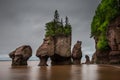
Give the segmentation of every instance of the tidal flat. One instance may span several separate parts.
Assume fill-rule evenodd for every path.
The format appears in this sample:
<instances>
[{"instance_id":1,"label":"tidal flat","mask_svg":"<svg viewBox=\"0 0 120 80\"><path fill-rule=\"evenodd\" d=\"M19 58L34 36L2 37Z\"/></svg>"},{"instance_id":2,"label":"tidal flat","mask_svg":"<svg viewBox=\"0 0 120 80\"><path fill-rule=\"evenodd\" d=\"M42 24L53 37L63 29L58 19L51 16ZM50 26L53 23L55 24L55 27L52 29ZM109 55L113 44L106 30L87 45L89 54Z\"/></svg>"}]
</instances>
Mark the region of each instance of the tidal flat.
<instances>
[{"instance_id":1,"label":"tidal flat","mask_svg":"<svg viewBox=\"0 0 120 80\"><path fill-rule=\"evenodd\" d=\"M0 80L120 80L120 66L118 65L119 66L109 65L95 65L97 64L91 65L93 64L88 65L84 64L80 65L64 65L54 66L50 66L50 61L49 64L48 62L49 66L43 66L41 67L37 66L39 62L40 61L28 61L28 66L24 66L20 67L21 66L15 67L11 67L11 61L0 61Z\"/></svg>"}]
</instances>

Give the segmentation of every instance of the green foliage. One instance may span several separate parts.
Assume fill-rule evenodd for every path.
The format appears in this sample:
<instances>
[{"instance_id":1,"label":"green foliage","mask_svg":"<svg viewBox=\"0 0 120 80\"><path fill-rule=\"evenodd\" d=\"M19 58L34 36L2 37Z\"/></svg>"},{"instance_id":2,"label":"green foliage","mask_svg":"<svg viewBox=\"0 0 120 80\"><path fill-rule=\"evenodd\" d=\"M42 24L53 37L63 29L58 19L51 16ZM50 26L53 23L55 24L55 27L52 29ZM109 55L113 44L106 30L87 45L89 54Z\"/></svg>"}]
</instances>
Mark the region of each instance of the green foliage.
<instances>
[{"instance_id":1,"label":"green foliage","mask_svg":"<svg viewBox=\"0 0 120 80\"><path fill-rule=\"evenodd\" d=\"M98 37L99 40L98 41L97 45L98 49L102 49L102 50L107 48L108 44L106 38L106 32L108 24L116 17L120 14L120 8L119 3L120 5L119 0L102 0L97 9L95 13L95 17L94 15L93 20L91 26L91 37Z\"/></svg>"},{"instance_id":2,"label":"green foliage","mask_svg":"<svg viewBox=\"0 0 120 80\"><path fill-rule=\"evenodd\" d=\"M59 15L57 10L56 9L53 21L46 23L46 27L45 25L46 29L45 28L46 32L46 36L54 36L65 35L66 36L71 35L71 26L68 22L68 18L67 17L67 22L64 26L63 23L62 18L60 23L59 19Z\"/></svg>"},{"instance_id":3,"label":"green foliage","mask_svg":"<svg viewBox=\"0 0 120 80\"><path fill-rule=\"evenodd\" d=\"M99 36L99 40L97 44L97 48L101 50L105 50L109 49L108 44L108 42L105 36L104 35L100 35L102 36Z\"/></svg>"}]
</instances>

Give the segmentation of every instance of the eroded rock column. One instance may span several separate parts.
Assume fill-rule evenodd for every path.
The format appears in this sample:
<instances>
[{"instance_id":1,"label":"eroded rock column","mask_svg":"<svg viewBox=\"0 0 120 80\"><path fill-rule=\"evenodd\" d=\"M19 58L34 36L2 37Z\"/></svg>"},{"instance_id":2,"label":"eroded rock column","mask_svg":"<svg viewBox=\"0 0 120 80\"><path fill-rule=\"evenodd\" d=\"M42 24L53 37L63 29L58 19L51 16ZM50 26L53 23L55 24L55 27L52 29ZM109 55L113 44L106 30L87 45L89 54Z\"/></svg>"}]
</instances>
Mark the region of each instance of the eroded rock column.
<instances>
[{"instance_id":1,"label":"eroded rock column","mask_svg":"<svg viewBox=\"0 0 120 80\"><path fill-rule=\"evenodd\" d=\"M81 64L81 60L82 56L81 46L82 42L81 41L77 41L77 42L74 46L72 52L73 65L74 64Z\"/></svg>"}]
</instances>

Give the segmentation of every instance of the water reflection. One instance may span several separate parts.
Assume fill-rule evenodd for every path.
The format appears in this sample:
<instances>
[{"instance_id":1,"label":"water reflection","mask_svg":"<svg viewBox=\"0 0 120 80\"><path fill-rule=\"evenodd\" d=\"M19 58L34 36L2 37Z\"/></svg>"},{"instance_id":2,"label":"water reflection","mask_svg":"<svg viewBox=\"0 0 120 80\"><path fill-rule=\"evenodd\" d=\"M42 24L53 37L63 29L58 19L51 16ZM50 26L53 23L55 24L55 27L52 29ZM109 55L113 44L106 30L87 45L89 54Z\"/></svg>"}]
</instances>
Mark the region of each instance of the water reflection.
<instances>
[{"instance_id":1,"label":"water reflection","mask_svg":"<svg viewBox=\"0 0 120 80\"><path fill-rule=\"evenodd\" d=\"M17 67L13 67L9 68L9 75L7 80L30 80L29 74L30 72L30 67L25 66L21 67L19 66Z\"/></svg>"},{"instance_id":2,"label":"water reflection","mask_svg":"<svg viewBox=\"0 0 120 80\"><path fill-rule=\"evenodd\" d=\"M38 79L36 80L70 80L71 76L70 74L70 70L71 66L53 66L51 67L40 67L38 74L39 74Z\"/></svg>"},{"instance_id":3,"label":"water reflection","mask_svg":"<svg viewBox=\"0 0 120 80\"><path fill-rule=\"evenodd\" d=\"M97 79L98 77L98 73L97 72L98 66L96 65L82 65L81 69L81 73L82 77L81 75L82 80L99 80Z\"/></svg>"},{"instance_id":4,"label":"water reflection","mask_svg":"<svg viewBox=\"0 0 120 80\"><path fill-rule=\"evenodd\" d=\"M0 80L120 80L120 68L118 67L111 66L107 65L71 65L55 66L51 66L43 67L35 66L40 62L33 62L29 63L29 66L19 67L11 67L10 62L0 62Z\"/></svg>"}]
</instances>

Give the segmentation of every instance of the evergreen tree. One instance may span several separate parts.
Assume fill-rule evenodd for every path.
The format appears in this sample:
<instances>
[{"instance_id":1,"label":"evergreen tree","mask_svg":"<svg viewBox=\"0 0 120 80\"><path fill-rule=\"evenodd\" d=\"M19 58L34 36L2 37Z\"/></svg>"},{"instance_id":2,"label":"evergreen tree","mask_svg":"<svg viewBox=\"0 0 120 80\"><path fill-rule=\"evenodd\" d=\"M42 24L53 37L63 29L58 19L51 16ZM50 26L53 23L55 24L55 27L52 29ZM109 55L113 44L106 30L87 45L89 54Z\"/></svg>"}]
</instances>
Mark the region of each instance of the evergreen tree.
<instances>
[{"instance_id":1,"label":"evergreen tree","mask_svg":"<svg viewBox=\"0 0 120 80\"><path fill-rule=\"evenodd\" d=\"M59 22L59 14L57 10L55 10L54 16L54 20L55 22Z\"/></svg>"},{"instance_id":2,"label":"evergreen tree","mask_svg":"<svg viewBox=\"0 0 120 80\"><path fill-rule=\"evenodd\" d=\"M61 17L61 24L63 27L63 19Z\"/></svg>"},{"instance_id":3,"label":"evergreen tree","mask_svg":"<svg viewBox=\"0 0 120 80\"><path fill-rule=\"evenodd\" d=\"M66 15L65 21L65 25L66 27L69 23L68 17Z\"/></svg>"}]
</instances>

